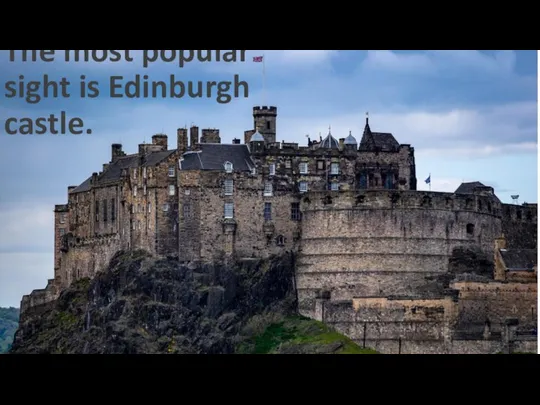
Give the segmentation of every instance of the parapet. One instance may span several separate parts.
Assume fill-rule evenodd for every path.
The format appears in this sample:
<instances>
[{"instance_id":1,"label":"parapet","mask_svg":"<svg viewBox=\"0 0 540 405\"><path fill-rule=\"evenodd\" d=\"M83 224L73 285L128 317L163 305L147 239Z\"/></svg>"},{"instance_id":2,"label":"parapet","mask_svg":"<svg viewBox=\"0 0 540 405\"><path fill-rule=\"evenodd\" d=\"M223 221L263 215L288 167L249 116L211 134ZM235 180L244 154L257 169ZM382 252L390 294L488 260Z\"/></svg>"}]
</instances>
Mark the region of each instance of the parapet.
<instances>
[{"instance_id":1,"label":"parapet","mask_svg":"<svg viewBox=\"0 0 540 405\"><path fill-rule=\"evenodd\" d=\"M253 114L256 115L277 115L277 107L273 106L256 106L254 107L253 108Z\"/></svg>"},{"instance_id":2,"label":"parapet","mask_svg":"<svg viewBox=\"0 0 540 405\"><path fill-rule=\"evenodd\" d=\"M462 195L451 193L419 191L413 190L349 190L347 191L311 191L304 194L303 198L306 210L351 209L408 209L412 208L433 209L451 211L468 211L488 215L501 216L501 204L491 196L477 195Z\"/></svg>"},{"instance_id":3,"label":"parapet","mask_svg":"<svg viewBox=\"0 0 540 405\"><path fill-rule=\"evenodd\" d=\"M67 212L68 210L68 205L66 204L56 204L55 207L54 212Z\"/></svg>"}]
</instances>

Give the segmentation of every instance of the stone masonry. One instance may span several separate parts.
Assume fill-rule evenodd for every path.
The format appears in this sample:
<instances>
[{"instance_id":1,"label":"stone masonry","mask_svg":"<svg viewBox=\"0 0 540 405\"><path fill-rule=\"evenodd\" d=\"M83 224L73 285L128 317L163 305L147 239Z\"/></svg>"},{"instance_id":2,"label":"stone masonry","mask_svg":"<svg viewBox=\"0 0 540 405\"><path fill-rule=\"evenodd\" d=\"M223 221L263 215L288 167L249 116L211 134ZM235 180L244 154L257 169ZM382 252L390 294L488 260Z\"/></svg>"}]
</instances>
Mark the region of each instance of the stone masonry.
<instances>
[{"instance_id":1,"label":"stone masonry","mask_svg":"<svg viewBox=\"0 0 540 405\"><path fill-rule=\"evenodd\" d=\"M335 138L330 130L325 138L307 140L307 145L277 141L277 107L259 106L253 108L253 126L231 144L222 143L219 129L178 128L175 148L170 149L166 134L153 135L151 144L140 144L138 154L126 155L119 144L112 144L110 161L78 186L69 186L67 204L55 206L55 273L46 288L23 297L22 309L55 299L61 290L79 278L95 276L118 250L144 249L155 255L174 257L183 262L207 262L271 256L294 251L298 256L295 280L301 314L325 321L362 344L366 342L384 352L490 352L510 347L502 337L516 336L514 320L535 330L536 263L528 263L536 250L537 204L512 205L500 203L492 188L478 182L464 183L453 193L416 191L416 166L413 146L398 143L392 134L372 131L368 118L359 143L353 135ZM476 334L473 340L462 336L467 327ZM531 347L531 343L518 343L511 339L515 347ZM480 261L489 272L474 270ZM491 337L479 343L477 334ZM451 263L462 262L459 272Z\"/></svg>"}]
</instances>

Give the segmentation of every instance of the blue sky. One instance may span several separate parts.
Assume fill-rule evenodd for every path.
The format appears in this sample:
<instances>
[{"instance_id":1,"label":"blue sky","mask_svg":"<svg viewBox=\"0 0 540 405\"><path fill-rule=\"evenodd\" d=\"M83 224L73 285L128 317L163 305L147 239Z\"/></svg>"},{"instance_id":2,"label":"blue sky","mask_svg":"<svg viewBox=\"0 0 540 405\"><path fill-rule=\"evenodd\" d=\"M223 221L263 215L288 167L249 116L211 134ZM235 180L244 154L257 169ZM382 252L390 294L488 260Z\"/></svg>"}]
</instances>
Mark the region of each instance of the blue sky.
<instances>
[{"instance_id":1,"label":"blue sky","mask_svg":"<svg viewBox=\"0 0 540 405\"><path fill-rule=\"evenodd\" d=\"M392 132L398 141L415 147L419 189L427 189L424 179L431 173L432 191L454 191L462 181L478 181L493 186L502 202L511 202L510 194L520 194L520 202L537 202L537 51L305 51L248 51L245 63L191 63L180 69L175 63L156 63L146 70L141 67L140 53L136 50L134 63L10 63L8 51L0 51L0 75L2 82L18 79L19 75L34 79L46 74L55 79L65 76L75 84L81 74L100 83L101 95L98 99L80 99L74 96L68 99L50 99L31 105L20 99L7 99L2 88L0 103L0 168L3 173L0 200L0 306L18 306L22 295L46 285L46 280L53 277L53 206L66 202L67 186L79 184L110 159L110 143L121 142L128 153L136 152L138 143L149 142L153 134L163 132L170 136L169 144L175 145L176 128L194 124L202 128L220 128L223 143L236 137L243 140L243 131L252 128L252 106L264 104L278 106L277 139L305 144L307 134L314 138L327 133L330 125L335 138L348 136L349 131L360 139L368 110L372 131ZM234 99L228 104L219 104L213 99L140 99L108 99L108 77L112 75L131 77L136 74L147 74L157 81L173 74L183 81L230 80L235 73L249 83L250 97ZM7 117L46 116L65 110L70 117L80 116L93 131L93 135L67 136L25 136L4 134L4 124ZM263 91L262 63L252 63L252 56L265 55L265 86Z\"/></svg>"}]
</instances>

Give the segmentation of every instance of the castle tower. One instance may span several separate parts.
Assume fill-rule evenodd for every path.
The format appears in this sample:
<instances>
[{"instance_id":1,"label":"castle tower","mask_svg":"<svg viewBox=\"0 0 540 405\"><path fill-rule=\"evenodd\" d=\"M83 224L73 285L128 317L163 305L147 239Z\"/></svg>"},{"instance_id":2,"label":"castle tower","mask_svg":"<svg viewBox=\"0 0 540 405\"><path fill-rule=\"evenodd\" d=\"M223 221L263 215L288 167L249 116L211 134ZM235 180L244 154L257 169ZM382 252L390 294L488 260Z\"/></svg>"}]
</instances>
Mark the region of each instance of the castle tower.
<instances>
[{"instance_id":1,"label":"castle tower","mask_svg":"<svg viewBox=\"0 0 540 405\"><path fill-rule=\"evenodd\" d=\"M258 129L264 138L266 143L272 143L276 142L276 129L277 107L271 106L257 106L253 108L254 129Z\"/></svg>"}]
</instances>

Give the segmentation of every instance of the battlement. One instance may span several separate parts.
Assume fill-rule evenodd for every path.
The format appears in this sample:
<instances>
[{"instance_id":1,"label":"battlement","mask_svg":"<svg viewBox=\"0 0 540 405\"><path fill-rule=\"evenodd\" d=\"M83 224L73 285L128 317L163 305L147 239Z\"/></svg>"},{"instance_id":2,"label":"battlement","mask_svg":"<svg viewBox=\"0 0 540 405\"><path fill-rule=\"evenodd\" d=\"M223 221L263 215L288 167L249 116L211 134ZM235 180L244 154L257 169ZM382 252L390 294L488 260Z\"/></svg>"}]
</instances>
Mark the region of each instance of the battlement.
<instances>
[{"instance_id":1,"label":"battlement","mask_svg":"<svg viewBox=\"0 0 540 405\"><path fill-rule=\"evenodd\" d=\"M253 108L253 114L264 114L277 115L277 107L273 106L256 106L254 107Z\"/></svg>"},{"instance_id":2,"label":"battlement","mask_svg":"<svg viewBox=\"0 0 540 405\"><path fill-rule=\"evenodd\" d=\"M502 204L503 212L504 217L512 221L523 221L537 223L537 217L538 211L537 204L530 204L524 203L523 205L509 204Z\"/></svg>"},{"instance_id":3,"label":"battlement","mask_svg":"<svg viewBox=\"0 0 540 405\"><path fill-rule=\"evenodd\" d=\"M306 210L375 209L397 209L404 208L409 209L414 208L423 209L453 211L466 211L501 217L501 204L495 196L479 195L469 195L450 193L407 190L368 190L364 191L316 191L304 193L303 204Z\"/></svg>"}]
</instances>

